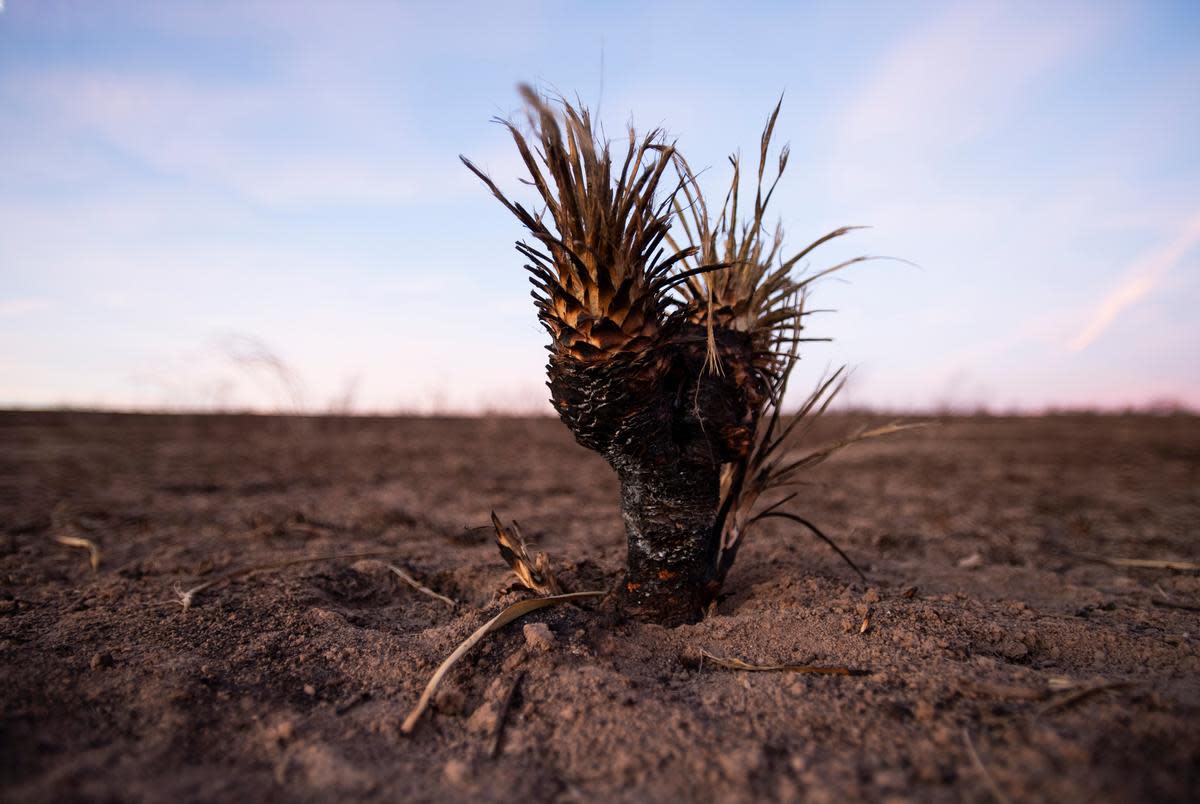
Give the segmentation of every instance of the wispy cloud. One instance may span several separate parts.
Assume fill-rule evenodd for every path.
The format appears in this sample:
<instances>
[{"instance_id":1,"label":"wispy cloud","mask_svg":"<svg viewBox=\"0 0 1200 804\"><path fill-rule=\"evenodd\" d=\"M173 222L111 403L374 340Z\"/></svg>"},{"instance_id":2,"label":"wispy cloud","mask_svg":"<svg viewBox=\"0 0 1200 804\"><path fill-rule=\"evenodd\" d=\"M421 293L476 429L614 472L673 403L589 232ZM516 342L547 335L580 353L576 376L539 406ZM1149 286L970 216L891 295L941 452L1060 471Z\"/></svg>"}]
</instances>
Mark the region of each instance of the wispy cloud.
<instances>
[{"instance_id":1,"label":"wispy cloud","mask_svg":"<svg viewBox=\"0 0 1200 804\"><path fill-rule=\"evenodd\" d=\"M1106 331L1122 312L1161 285L1168 272L1200 242L1200 211L1188 221L1180 232L1167 243L1141 256L1126 272L1122 280L1092 311L1085 327L1067 344L1070 351L1079 352L1090 346Z\"/></svg>"},{"instance_id":2,"label":"wispy cloud","mask_svg":"<svg viewBox=\"0 0 1200 804\"><path fill-rule=\"evenodd\" d=\"M46 299L31 297L4 300L0 300L0 316L15 316L38 312L48 309L51 305Z\"/></svg>"},{"instance_id":3,"label":"wispy cloud","mask_svg":"<svg viewBox=\"0 0 1200 804\"><path fill-rule=\"evenodd\" d=\"M982 2L956 5L903 38L880 59L868 77L851 96L842 114L834 169L838 184L876 186L879 177L919 172L928 159L945 159L948 150L983 135L1005 122L1028 97L1031 90L1105 31L1107 19L1092 6L1028 9L1002 4Z\"/></svg>"},{"instance_id":4,"label":"wispy cloud","mask_svg":"<svg viewBox=\"0 0 1200 804\"><path fill-rule=\"evenodd\" d=\"M435 183L428 168L406 163L369 137L341 132L327 122L340 112L302 97L302 93L247 85L235 87L172 77L64 72L26 80L18 92L34 102L46 125L57 130L67 126L83 137L99 138L153 171L197 183L223 187L252 202L282 207L318 203L395 203L413 199ZM309 132L310 141L277 132L290 130ZM391 132L402 131L400 121L392 121Z\"/></svg>"}]
</instances>

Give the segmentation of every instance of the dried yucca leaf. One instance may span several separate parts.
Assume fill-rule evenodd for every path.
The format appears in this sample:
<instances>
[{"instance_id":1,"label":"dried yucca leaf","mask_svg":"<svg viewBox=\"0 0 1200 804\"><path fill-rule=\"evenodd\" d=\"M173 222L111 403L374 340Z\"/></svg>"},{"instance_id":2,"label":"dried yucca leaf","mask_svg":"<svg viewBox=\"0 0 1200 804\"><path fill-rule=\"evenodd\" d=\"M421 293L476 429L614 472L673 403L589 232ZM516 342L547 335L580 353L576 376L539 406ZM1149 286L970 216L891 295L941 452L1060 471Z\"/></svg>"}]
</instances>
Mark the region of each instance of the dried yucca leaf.
<instances>
[{"instance_id":1,"label":"dried yucca leaf","mask_svg":"<svg viewBox=\"0 0 1200 804\"><path fill-rule=\"evenodd\" d=\"M532 611L570 601L603 596L608 593L601 591L585 591L524 600L510 605L470 635L440 664L431 677L417 703L401 726L402 733L410 734L429 704L438 687L453 666L475 645L487 635Z\"/></svg>"},{"instance_id":2,"label":"dried yucca leaf","mask_svg":"<svg viewBox=\"0 0 1200 804\"><path fill-rule=\"evenodd\" d=\"M790 157L787 145L780 149L773 175L769 175L771 143L783 98L770 113L761 137L752 203L741 203L742 164L739 156L731 155L732 177L723 203L711 213L695 173L680 153L672 154L680 181L679 197L674 200L675 211L694 254L682 257L672 285L680 308L691 321L707 327L711 369L721 364L715 352L715 332L734 331L751 339L753 377L737 377L739 387L760 386L764 391L756 396L749 448L736 460L722 466L717 527L721 535L716 566L717 580L725 578L744 536L754 523L766 517L786 518L803 525L828 544L863 578L862 572L837 545L810 522L789 512L776 511L782 501L755 515L757 503L768 490L789 484L795 472L817 465L834 452L856 441L899 431L906 426L891 426L863 432L789 463L781 459L787 442L798 440L825 411L846 380L844 368L821 382L786 425L781 410L791 372L799 361L800 343L830 339L804 337L807 316L823 311L808 308L807 296L817 280L860 262L878 258L867 256L853 258L811 273L800 263L818 247L864 226L844 226L827 233L788 257L784 252L784 232L779 224L769 231L766 220L767 208ZM690 276L692 261L712 263L721 260L725 267ZM678 252L683 243L667 239Z\"/></svg>"},{"instance_id":3,"label":"dried yucca leaf","mask_svg":"<svg viewBox=\"0 0 1200 804\"><path fill-rule=\"evenodd\" d=\"M560 594L562 590L550 568L548 556L544 553L539 553L531 559L517 521L508 527L504 526L493 510L491 517L496 533L496 540L501 556L522 584L528 589L540 595L553 595Z\"/></svg>"},{"instance_id":4,"label":"dried yucca leaf","mask_svg":"<svg viewBox=\"0 0 1200 804\"><path fill-rule=\"evenodd\" d=\"M964 743L971 762L974 768L984 781L993 798L1000 804L1010 804L1011 799L1003 793L977 752L973 743L969 730L964 728L962 732Z\"/></svg>"}]
</instances>

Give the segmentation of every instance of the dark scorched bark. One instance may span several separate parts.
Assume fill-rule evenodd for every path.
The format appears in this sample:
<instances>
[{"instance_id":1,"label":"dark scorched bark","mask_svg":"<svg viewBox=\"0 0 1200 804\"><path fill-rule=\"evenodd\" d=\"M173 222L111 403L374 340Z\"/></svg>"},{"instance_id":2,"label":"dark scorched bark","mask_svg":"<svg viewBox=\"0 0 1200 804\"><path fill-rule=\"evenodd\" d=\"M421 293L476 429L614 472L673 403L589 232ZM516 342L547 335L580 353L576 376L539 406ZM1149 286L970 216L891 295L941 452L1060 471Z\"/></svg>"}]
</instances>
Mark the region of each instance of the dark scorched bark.
<instances>
[{"instance_id":1,"label":"dark scorched bark","mask_svg":"<svg viewBox=\"0 0 1200 804\"><path fill-rule=\"evenodd\" d=\"M622 353L605 361L585 362L554 353L548 366L549 387L558 413L582 445L601 453L617 472L621 485L621 507L628 540L627 574L620 591L620 603L633 616L670 625L698 620L717 592L717 558L721 538L717 519L722 464L738 460L750 449L764 385L751 369L752 346L747 335L727 330L716 331L721 372L705 367L705 329L692 323L676 324L654 347L635 353Z\"/></svg>"}]
</instances>

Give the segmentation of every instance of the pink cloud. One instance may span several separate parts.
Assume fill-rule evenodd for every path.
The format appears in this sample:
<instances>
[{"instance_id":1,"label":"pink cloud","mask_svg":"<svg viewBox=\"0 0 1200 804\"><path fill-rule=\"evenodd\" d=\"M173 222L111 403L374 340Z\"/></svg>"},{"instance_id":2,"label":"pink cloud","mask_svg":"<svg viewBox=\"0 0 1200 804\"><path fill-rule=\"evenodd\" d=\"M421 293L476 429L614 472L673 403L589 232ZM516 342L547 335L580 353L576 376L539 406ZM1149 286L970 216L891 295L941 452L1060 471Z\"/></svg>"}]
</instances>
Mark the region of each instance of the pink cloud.
<instances>
[{"instance_id":1,"label":"pink cloud","mask_svg":"<svg viewBox=\"0 0 1200 804\"><path fill-rule=\"evenodd\" d=\"M1115 289L1106 295L1092 311L1086 325L1068 342L1068 349L1073 352L1080 352L1095 342L1123 311L1157 288L1171 269L1200 241L1200 212L1190 218L1181 231L1169 242L1143 255L1127 271L1125 276Z\"/></svg>"}]
</instances>

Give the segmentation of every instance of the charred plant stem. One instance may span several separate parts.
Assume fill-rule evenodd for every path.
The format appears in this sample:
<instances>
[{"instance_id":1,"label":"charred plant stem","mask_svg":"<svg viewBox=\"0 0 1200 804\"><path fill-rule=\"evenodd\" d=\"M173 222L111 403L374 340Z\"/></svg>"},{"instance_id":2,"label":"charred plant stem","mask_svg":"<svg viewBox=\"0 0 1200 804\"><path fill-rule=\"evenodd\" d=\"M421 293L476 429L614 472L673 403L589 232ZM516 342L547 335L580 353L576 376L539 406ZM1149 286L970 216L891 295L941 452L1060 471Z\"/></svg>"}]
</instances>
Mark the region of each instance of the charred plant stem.
<instances>
[{"instance_id":1,"label":"charred plant stem","mask_svg":"<svg viewBox=\"0 0 1200 804\"><path fill-rule=\"evenodd\" d=\"M632 616L671 625L698 620L716 592L720 540L720 477L722 465L737 459L751 447L760 385L749 369L750 341L734 333L717 331L716 345L724 373L706 371L707 350L701 326L685 325L655 349L634 358L624 357L593 363L552 357L548 371L553 399L561 417L582 444L601 453L615 469L621 482L621 507L628 543L627 576L618 596L623 608Z\"/></svg>"}]
</instances>

